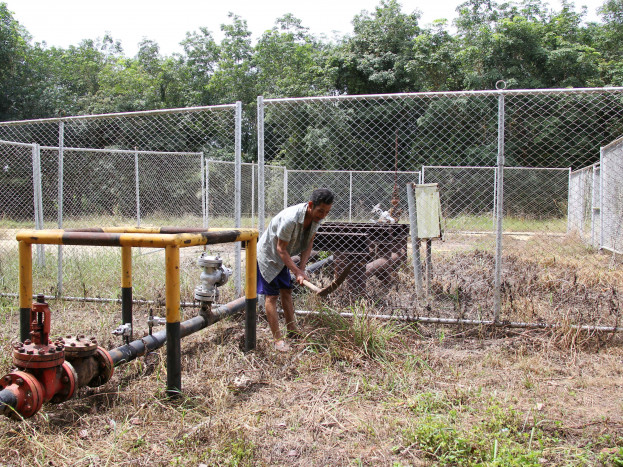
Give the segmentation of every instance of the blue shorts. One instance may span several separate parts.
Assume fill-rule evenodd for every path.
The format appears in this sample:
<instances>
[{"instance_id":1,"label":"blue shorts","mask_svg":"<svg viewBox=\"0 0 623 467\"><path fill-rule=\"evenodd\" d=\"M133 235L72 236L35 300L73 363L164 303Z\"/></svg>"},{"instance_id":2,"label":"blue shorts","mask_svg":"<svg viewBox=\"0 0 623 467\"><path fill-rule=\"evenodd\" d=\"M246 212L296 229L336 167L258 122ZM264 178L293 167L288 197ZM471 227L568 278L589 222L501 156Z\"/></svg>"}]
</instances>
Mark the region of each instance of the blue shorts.
<instances>
[{"instance_id":1,"label":"blue shorts","mask_svg":"<svg viewBox=\"0 0 623 467\"><path fill-rule=\"evenodd\" d=\"M285 266L273 280L269 283L262 276L258 264L257 269L257 293L262 295L275 296L279 295L279 289L292 289L292 283L289 269Z\"/></svg>"}]
</instances>

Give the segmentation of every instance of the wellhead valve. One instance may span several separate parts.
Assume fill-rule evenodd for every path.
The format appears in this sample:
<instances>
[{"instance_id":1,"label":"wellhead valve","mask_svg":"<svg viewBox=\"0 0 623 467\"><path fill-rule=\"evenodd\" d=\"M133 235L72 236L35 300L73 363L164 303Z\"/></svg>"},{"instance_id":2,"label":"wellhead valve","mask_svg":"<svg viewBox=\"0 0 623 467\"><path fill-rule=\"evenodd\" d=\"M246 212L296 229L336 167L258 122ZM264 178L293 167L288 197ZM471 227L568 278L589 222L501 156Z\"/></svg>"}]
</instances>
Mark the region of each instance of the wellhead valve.
<instances>
[{"instance_id":1,"label":"wellhead valve","mask_svg":"<svg viewBox=\"0 0 623 467\"><path fill-rule=\"evenodd\" d=\"M201 284L196 287L194 296L195 300L202 302L213 302L219 298L219 293L218 288L225 284L228 280L232 273L232 269L222 266L222 260L220 257L202 253L196 262L203 270L200 276Z\"/></svg>"}]
</instances>

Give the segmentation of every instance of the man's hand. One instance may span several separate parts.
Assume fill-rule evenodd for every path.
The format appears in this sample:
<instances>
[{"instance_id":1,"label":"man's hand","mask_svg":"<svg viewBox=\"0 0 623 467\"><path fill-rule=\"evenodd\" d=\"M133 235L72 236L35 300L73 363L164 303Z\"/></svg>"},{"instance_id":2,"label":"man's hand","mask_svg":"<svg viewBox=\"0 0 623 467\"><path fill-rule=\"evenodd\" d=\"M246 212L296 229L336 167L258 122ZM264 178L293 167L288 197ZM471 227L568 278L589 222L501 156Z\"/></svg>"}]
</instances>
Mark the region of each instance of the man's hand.
<instances>
[{"instance_id":1,"label":"man's hand","mask_svg":"<svg viewBox=\"0 0 623 467\"><path fill-rule=\"evenodd\" d=\"M297 270L295 274L297 283L300 285L303 285L303 281L305 280L309 280L308 276L306 275L304 270L299 268L297 268Z\"/></svg>"}]
</instances>

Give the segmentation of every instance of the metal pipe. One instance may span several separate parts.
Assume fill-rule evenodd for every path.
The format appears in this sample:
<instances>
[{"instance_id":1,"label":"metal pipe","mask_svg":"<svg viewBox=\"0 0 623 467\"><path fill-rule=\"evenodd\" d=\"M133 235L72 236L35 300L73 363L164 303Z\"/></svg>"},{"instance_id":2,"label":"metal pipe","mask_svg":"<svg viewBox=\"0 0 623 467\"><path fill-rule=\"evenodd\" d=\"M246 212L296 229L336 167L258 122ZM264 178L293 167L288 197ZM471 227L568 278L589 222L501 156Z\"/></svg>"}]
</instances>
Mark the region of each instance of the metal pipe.
<instances>
[{"instance_id":1,"label":"metal pipe","mask_svg":"<svg viewBox=\"0 0 623 467\"><path fill-rule=\"evenodd\" d=\"M504 175L505 155L504 149L505 127L505 110L504 93L498 90L499 94L498 99L498 144L497 167L496 219L496 249L495 260L494 283L494 321L499 321L501 310L502 256L503 208Z\"/></svg>"},{"instance_id":2,"label":"metal pipe","mask_svg":"<svg viewBox=\"0 0 623 467\"><path fill-rule=\"evenodd\" d=\"M131 361L163 346L166 343L167 333L165 329L156 333L147 336L111 350L109 352L115 367ZM186 337L226 317L241 311L245 308L246 302L245 296L240 298L222 306L215 310L210 314L210 321L200 315L192 318L180 323L180 338Z\"/></svg>"},{"instance_id":3,"label":"metal pipe","mask_svg":"<svg viewBox=\"0 0 623 467\"><path fill-rule=\"evenodd\" d=\"M420 256L420 245L418 237L417 215L417 211L413 183L407 183L407 192L411 237L411 241L413 260L413 268L417 295L421 297L423 289L422 272ZM421 172L424 173L424 168Z\"/></svg>"},{"instance_id":4,"label":"metal pipe","mask_svg":"<svg viewBox=\"0 0 623 467\"><path fill-rule=\"evenodd\" d=\"M245 302L246 306L245 319L245 351L250 351L256 347L256 332L257 310L257 269L255 265L257 264L257 237L254 237L247 241L245 252L246 252L245 262L246 266L245 271Z\"/></svg>"},{"instance_id":5,"label":"metal pipe","mask_svg":"<svg viewBox=\"0 0 623 467\"><path fill-rule=\"evenodd\" d=\"M564 326L555 324L493 321L494 320L475 320L444 318L422 317L414 317L402 315L388 315L366 314L367 318L387 320L394 320L410 322L417 322L431 324L460 325L489 326L504 328L541 329L571 329L592 332L623 332L623 327L619 326L604 326L574 325ZM302 316L313 315L319 315L327 312L320 311L300 310L295 310L295 313ZM357 315L355 313L343 312L338 315L349 318ZM279 310L280 314L284 311Z\"/></svg>"},{"instance_id":6,"label":"metal pipe","mask_svg":"<svg viewBox=\"0 0 623 467\"><path fill-rule=\"evenodd\" d=\"M132 339L132 323L133 319L132 314L132 254L130 246L122 246L121 249L122 276L121 280L122 324L130 324L130 335L128 339Z\"/></svg>"},{"instance_id":7,"label":"metal pipe","mask_svg":"<svg viewBox=\"0 0 623 467\"><path fill-rule=\"evenodd\" d=\"M23 342L29 339L30 329L30 319L32 294L32 245L24 242L19 242L19 296L20 318L20 341Z\"/></svg>"},{"instance_id":8,"label":"metal pipe","mask_svg":"<svg viewBox=\"0 0 623 467\"><path fill-rule=\"evenodd\" d=\"M235 207L235 211L234 215L235 219L235 227L240 229L241 225L241 162L241 130L242 108L242 103L238 101L235 108L235 172L234 176L235 180L235 197L234 201ZM234 286L236 295L241 295L241 268L235 268ZM241 244L238 242L235 246L235 264L241 264Z\"/></svg>"},{"instance_id":9,"label":"metal pipe","mask_svg":"<svg viewBox=\"0 0 623 467\"><path fill-rule=\"evenodd\" d=\"M179 268L180 262L179 247L175 246L166 246L165 251L165 277L166 323L167 361L167 393L171 396L181 393L181 364L180 319L181 315L180 310L180 285Z\"/></svg>"},{"instance_id":10,"label":"metal pipe","mask_svg":"<svg viewBox=\"0 0 623 467\"><path fill-rule=\"evenodd\" d=\"M0 391L0 414L7 416L10 416L14 411L18 403L17 395L12 391L7 388Z\"/></svg>"},{"instance_id":11,"label":"metal pipe","mask_svg":"<svg viewBox=\"0 0 623 467\"><path fill-rule=\"evenodd\" d=\"M57 225L59 229L63 229L63 195L64 173L63 162L64 164L64 121L60 120L59 123L59 136L58 159L58 189ZM63 249L62 245L59 245L57 251L57 296L61 298L63 290L63 278L62 274L63 270Z\"/></svg>"},{"instance_id":12,"label":"metal pipe","mask_svg":"<svg viewBox=\"0 0 623 467\"><path fill-rule=\"evenodd\" d=\"M385 99L399 100L413 98L420 98L424 99L434 97L459 98L470 96L492 96L507 95L544 94L588 94L593 93L602 94L606 91L623 91L623 87L615 87L601 88L584 88L568 89L564 88L550 89L485 90L479 91L459 91L449 92L445 91L392 94L373 94L326 96L303 97L295 98L282 98L266 99L264 103L268 105L277 103L290 104L294 104L298 102L317 101L339 101L362 100L387 100Z\"/></svg>"},{"instance_id":13,"label":"metal pipe","mask_svg":"<svg viewBox=\"0 0 623 467\"><path fill-rule=\"evenodd\" d=\"M263 96L257 96L257 119L258 137L257 145L258 181L258 228L260 236L263 232L265 227L265 178L264 155L264 103Z\"/></svg>"}]
</instances>

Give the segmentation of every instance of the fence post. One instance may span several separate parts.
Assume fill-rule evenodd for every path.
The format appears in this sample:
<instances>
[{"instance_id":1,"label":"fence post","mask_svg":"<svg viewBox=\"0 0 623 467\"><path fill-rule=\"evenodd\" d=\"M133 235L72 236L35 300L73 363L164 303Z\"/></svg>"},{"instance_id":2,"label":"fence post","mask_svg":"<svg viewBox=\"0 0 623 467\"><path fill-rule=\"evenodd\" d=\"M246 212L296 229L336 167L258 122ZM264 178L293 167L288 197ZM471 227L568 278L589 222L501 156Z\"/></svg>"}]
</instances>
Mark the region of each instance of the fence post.
<instances>
[{"instance_id":1,"label":"fence post","mask_svg":"<svg viewBox=\"0 0 623 467\"><path fill-rule=\"evenodd\" d=\"M64 121L59 121L59 140L58 163L58 205L57 214L58 228L63 229L63 175L64 171L63 167L64 153ZM63 292L63 279L62 275L63 271L63 245L58 245L58 253L57 286L57 297L60 298Z\"/></svg>"},{"instance_id":2,"label":"fence post","mask_svg":"<svg viewBox=\"0 0 623 467\"><path fill-rule=\"evenodd\" d=\"M260 236L263 232L265 227L265 178L264 155L264 105L263 96L257 96L257 116L258 138L258 162L258 228Z\"/></svg>"},{"instance_id":3,"label":"fence post","mask_svg":"<svg viewBox=\"0 0 623 467\"><path fill-rule=\"evenodd\" d=\"M495 208L496 222L496 240L494 292L494 320L497 324L500 318L501 306L501 287L502 253L503 210L503 184L505 159L504 152L505 109L504 93L501 90L498 97L498 148L496 178L496 204Z\"/></svg>"},{"instance_id":4,"label":"fence post","mask_svg":"<svg viewBox=\"0 0 623 467\"><path fill-rule=\"evenodd\" d=\"M349 171L349 222L352 222L352 180L353 176L352 171Z\"/></svg>"},{"instance_id":5,"label":"fence post","mask_svg":"<svg viewBox=\"0 0 623 467\"><path fill-rule=\"evenodd\" d=\"M140 199L139 176L139 168L138 149L139 148L135 147L135 182L136 204L137 227L140 227L141 222Z\"/></svg>"},{"instance_id":6,"label":"fence post","mask_svg":"<svg viewBox=\"0 0 623 467\"><path fill-rule=\"evenodd\" d=\"M201 181L202 201L202 227L207 229L207 222L206 201L207 196L206 183L205 160L205 156L203 152L200 152Z\"/></svg>"},{"instance_id":7,"label":"fence post","mask_svg":"<svg viewBox=\"0 0 623 467\"><path fill-rule=\"evenodd\" d=\"M604 191L603 174L604 170L603 169L604 166L603 161L603 147L600 147L599 179L599 222L600 226L599 233L599 243L598 247L601 251L604 245L604 216L605 218L603 207L603 195Z\"/></svg>"},{"instance_id":8,"label":"fence post","mask_svg":"<svg viewBox=\"0 0 623 467\"><path fill-rule=\"evenodd\" d=\"M407 183L407 192L410 227L414 275L416 287L416 292L419 298L422 294L423 285L422 276L421 261L420 256L417 221L417 214L416 201L413 187L413 183Z\"/></svg>"},{"instance_id":9,"label":"fence post","mask_svg":"<svg viewBox=\"0 0 623 467\"><path fill-rule=\"evenodd\" d=\"M283 207L284 209L288 207L288 171L286 167L284 167L283 178L283 190L284 194L283 201Z\"/></svg>"},{"instance_id":10,"label":"fence post","mask_svg":"<svg viewBox=\"0 0 623 467\"><path fill-rule=\"evenodd\" d=\"M255 213L255 164L251 162L251 172L252 170L251 179L251 227L255 226L255 221L254 217Z\"/></svg>"},{"instance_id":11,"label":"fence post","mask_svg":"<svg viewBox=\"0 0 623 467\"><path fill-rule=\"evenodd\" d=\"M235 110L235 210L235 228L241 228L241 169L241 129L242 103L237 100ZM235 263L238 267L235 268L236 272L235 281L235 289L238 297L241 293L241 269L238 265L241 265L241 243L236 241L235 254Z\"/></svg>"},{"instance_id":12,"label":"fence post","mask_svg":"<svg viewBox=\"0 0 623 467\"><path fill-rule=\"evenodd\" d=\"M43 217L42 194L42 180L41 169L40 146L33 142L32 149L33 188L34 215L35 225L35 229L39 230L43 229ZM45 266L44 245L40 245L37 245L37 263L39 267Z\"/></svg>"}]
</instances>

